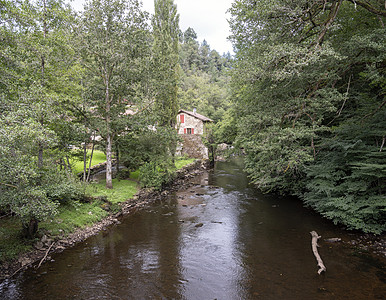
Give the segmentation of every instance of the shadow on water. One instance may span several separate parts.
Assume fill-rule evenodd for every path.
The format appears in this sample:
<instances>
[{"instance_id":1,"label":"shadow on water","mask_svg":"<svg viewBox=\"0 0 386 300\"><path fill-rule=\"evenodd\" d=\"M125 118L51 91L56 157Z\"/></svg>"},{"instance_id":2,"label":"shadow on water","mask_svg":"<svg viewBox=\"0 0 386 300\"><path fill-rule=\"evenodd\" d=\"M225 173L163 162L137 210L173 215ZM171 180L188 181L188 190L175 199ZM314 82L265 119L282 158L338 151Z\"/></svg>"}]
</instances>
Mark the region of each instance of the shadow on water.
<instances>
[{"instance_id":1,"label":"shadow on water","mask_svg":"<svg viewBox=\"0 0 386 300\"><path fill-rule=\"evenodd\" d=\"M309 232L315 230L324 238L338 237L347 242L352 236L307 209L295 198L261 194L249 186L240 161L234 160L226 163L218 163L213 171L193 179L190 187L171 196L166 202L155 205L128 217L119 225L113 227L62 253L53 255L52 260L37 270L31 269L0 285L0 299L229 299L385 299L385 272L384 260L356 251L342 243L331 244L321 241L319 251L327 267L327 272L319 276L310 243L311 239Z\"/></svg>"}]
</instances>

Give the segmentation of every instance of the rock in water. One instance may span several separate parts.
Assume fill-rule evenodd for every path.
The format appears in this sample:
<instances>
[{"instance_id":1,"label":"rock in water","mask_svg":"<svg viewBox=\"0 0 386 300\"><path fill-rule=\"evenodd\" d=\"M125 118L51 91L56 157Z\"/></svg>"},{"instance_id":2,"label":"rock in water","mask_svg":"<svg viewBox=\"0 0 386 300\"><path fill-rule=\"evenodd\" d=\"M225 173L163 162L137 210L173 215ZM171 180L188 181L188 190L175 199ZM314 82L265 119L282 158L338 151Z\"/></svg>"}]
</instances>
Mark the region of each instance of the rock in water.
<instances>
[{"instance_id":1,"label":"rock in water","mask_svg":"<svg viewBox=\"0 0 386 300\"><path fill-rule=\"evenodd\" d=\"M328 238L330 239L325 239L326 242L334 243L342 241L341 240L341 238Z\"/></svg>"}]
</instances>

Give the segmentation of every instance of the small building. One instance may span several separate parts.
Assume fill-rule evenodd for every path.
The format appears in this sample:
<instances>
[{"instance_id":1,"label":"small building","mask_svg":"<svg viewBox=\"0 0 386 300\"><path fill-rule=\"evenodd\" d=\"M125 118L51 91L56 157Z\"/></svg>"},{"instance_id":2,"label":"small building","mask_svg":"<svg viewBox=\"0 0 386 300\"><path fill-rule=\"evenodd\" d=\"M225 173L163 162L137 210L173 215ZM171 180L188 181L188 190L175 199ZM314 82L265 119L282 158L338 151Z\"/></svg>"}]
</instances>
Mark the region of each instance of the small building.
<instances>
[{"instance_id":1,"label":"small building","mask_svg":"<svg viewBox=\"0 0 386 300\"><path fill-rule=\"evenodd\" d=\"M177 153L181 155L188 155L189 157L203 159L208 159L208 149L204 144L202 140L202 136L205 131L205 125L213 121L209 118L197 113L195 108L193 112L183 110L179 110L177 117L177 125L178 133L182 138L182 142L179 146Z\"/></svg>"},{"instance_id":2,"label":"small building","mask_svg":"<svg viewBox=\"0 0 386 300\"><path fill-rule=\"evenodd\" d=\"M203 135L205 130L205 123L209 123L214 121L202 115L197 113L195 109L192 112L180 109L177 116L178 132L180 134L192 134Z\"/></svg>"}]
</instances>

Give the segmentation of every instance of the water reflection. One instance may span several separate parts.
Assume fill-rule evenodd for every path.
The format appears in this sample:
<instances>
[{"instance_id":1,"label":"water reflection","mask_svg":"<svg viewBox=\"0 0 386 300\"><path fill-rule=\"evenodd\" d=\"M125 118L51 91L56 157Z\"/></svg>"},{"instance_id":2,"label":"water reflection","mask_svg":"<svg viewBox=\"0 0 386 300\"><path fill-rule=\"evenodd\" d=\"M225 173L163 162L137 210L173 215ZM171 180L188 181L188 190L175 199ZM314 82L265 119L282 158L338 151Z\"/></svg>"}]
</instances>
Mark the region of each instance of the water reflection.
<instances>
[{"instance_id":1,"label":"water reflection","mask_svg":"<svg viewBox=\"0 0 386 300\"><path fill-rule=\"evenodd\" d=\"M327 273L321 276L317 275L316 262L311 252L309 231L315 230L324 237L340 237L347 240L350 236L309 210L303 208L300 202L292 198L262 195L251 189L238 161L230 163L219 163L214 171L194 179L189 188L174 195L166 203L160 203L127 218L119 225L111 228L75 247L53 256L53 261L45 264L37 271L31 269L0 285L0 299L226 299L382 299L385 293L384 270L380 260L366 260L353 254L352 250L340 244L321 244L320 252L327 266Z\"/></svg>"}]
</instances>

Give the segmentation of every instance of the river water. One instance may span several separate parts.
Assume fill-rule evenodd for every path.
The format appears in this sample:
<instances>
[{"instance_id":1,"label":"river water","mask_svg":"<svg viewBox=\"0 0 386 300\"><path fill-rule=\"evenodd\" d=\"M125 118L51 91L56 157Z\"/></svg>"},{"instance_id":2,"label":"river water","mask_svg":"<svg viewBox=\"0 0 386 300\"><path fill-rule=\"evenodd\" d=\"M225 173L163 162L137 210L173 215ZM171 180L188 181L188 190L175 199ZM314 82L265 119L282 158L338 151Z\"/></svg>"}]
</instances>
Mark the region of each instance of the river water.
<instances>
[{"instance_id":1,"label":"river water","mask_svg":"<svg viewBox=\"0 0 386 300\"><path fill-rule=\"evenodd\" d=\"M323 239L339 237L346 241L353 238L350 234L333 225L308 209L303 208L299 200L271 195L263 195L248 186L248 181L238 160L217 164L215 170L194 178L187 189L174 194L165 202L156 204L123 219L121 224L112 227L76 246L54 255L50 261L42 265L38 270L30 269L0 284L0 299L201 299L385 299L386 292L385 271L385 259L364 254L342 243L327 243ZM327 273L317 275L317 264L312 252L310 233L313 229L321 236L319 252L327 268Z\"/></svg>"}]
</instances>

